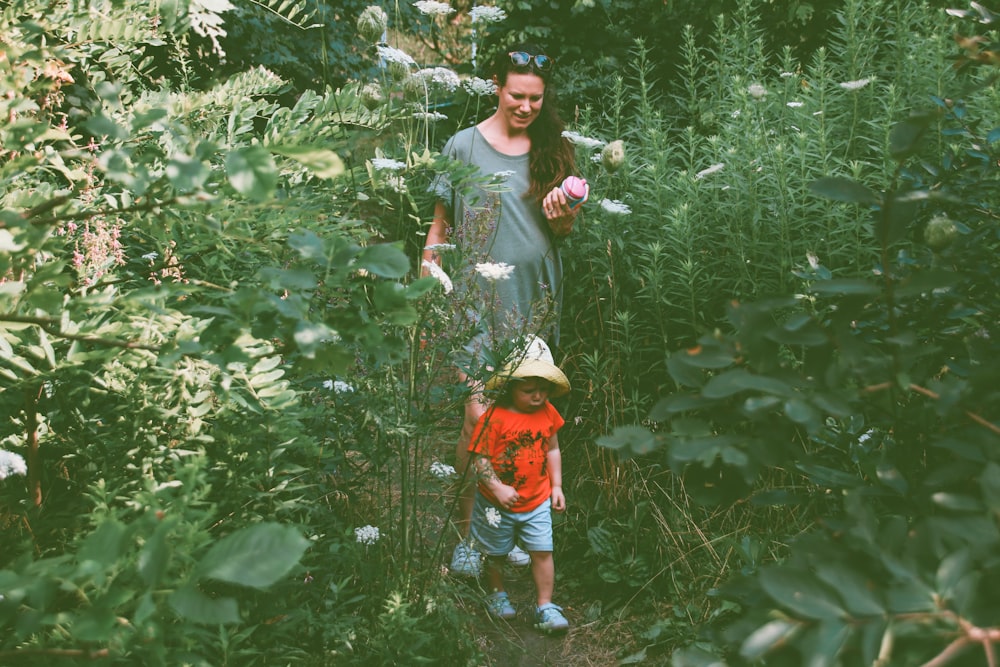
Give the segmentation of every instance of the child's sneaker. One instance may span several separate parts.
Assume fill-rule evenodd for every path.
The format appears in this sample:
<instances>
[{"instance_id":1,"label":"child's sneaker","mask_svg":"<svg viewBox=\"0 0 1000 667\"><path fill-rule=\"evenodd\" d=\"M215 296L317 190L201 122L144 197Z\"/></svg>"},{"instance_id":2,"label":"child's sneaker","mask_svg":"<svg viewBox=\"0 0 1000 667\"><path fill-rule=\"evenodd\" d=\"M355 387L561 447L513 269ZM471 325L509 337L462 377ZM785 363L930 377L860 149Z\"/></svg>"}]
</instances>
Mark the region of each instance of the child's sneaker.
<instances>
[{"instance_id":1,"label":"child's sneaker","mask_svg":"<svg viewBox=\"0 0 1000 667\"><path fill-rule=\"evenodd\" d=\"M550 602L546 604L536 608L535 628L546 633L554 633L566 631L569 627L569 623L562 613L562 608Z\"/></svg>"},{"instance_id":2,"label":"child's sneaker","mask_svg":"<svg viewBox=\"0 0 1000 667\"><path fill-rule=\"evenodd\" d=\"M461 576L474 577L479 577L481 573L481 554L465 542L461 542L455 547L451 561L450 570L453 574Z\"/></svg>"},{"instance_id":3,"label":"child's sneaker","mask_svg":"<svg viewBox=\"0 0 1000 667\"><path fill-rule=\"evenodd\" d=\"M514 567L523 567L528 566L531 562L529 554L522 550L519 546L515 545L513 549L507 554L507 562Z\"/></svg>"},{"instance_id":4,"label":"child's sneaker","mask_svg":"<svg viewBox=\"0 0 1000 667\"><path fill-rule=\"evenodd\" d=\"M511 604L507 593L502 591L493 593L487 597L487 603L490 614L501 619L509 619L514 618L516 614L516 610Z\"/></svg>"}]
</instances>

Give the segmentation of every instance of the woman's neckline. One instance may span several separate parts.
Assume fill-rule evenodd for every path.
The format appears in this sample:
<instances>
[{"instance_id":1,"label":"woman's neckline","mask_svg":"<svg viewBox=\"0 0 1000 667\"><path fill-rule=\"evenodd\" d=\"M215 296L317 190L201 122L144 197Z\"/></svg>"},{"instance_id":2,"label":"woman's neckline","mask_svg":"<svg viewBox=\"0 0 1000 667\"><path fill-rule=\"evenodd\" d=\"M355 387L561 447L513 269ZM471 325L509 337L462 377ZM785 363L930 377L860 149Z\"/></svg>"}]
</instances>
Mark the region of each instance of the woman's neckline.
<instances>
[{"instance_id":1,"label":"woman's neckline","mask_svg":"<svg viewBox=\"0 0 1000 667\"><path fill-rule=\"evenodd\" d=\"M522 158L528 156L530 152L510 153L505 152L496 147L489 139L485 133L481 129L479 124L473 126L475 131L486 143L493 151L499 155L510 158Z\"/></svg>"}]
</instances>

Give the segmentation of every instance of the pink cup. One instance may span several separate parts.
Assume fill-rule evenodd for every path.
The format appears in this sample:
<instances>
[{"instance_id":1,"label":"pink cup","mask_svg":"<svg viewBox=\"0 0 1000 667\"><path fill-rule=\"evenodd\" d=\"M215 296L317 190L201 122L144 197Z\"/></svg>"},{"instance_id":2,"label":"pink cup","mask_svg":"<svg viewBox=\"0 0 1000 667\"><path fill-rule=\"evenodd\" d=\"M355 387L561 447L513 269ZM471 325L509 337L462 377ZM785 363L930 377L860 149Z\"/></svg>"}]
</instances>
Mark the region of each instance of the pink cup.
<instances>
[{"instance_id":1,"label":"pink cup","mask_svg":"<svg viewBox=\"0 0 1000 667\"><path fill-rule=\"evenodd\" d=\"M568 176L560 186L566 198L570 208L576 208L586 201L589 195L589 187L585 179L574 176Z\"/></svg>"}]
</instances>

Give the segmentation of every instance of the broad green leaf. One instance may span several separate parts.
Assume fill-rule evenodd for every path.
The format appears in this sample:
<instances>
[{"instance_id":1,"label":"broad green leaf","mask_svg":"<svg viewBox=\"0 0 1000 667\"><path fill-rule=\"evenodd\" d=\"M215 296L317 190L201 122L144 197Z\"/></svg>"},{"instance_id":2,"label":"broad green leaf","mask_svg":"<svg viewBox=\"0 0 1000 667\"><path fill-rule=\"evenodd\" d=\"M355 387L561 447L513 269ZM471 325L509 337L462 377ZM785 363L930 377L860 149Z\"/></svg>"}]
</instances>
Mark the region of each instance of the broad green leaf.
<instances>
[{"instance_id":1,"label":"broad green leaf","mask_svg":"<svg viewBox=\"0 0 1000 667\"><path fill-rule=\"evenodd\" d=\"M961 511L978 512L982 511L983 507L979 500L971 496L961 494L942 492L938 492L931 496L934 503L944 508L952 510Z\"/></svg>"},{"instance_id":2,"label":"broad green leaf","mask_svg":"<svg viewBox=\"0 0 1000 667\"><path fill-rule=\"evenodd\" d=\"M85 540L77 556L78 560L81 564L87 561L95 561L105 567L113 565L121 554L122 544L126 531L125 525L114 519L103 520L97 527Z\"/></svg>"},{"instance_id":3,"label":"broad green leaf","mask_svg":"<svg viewBox=\"0 0 1000 667\"><path fill-rule=\"evenodd\" d=\"M606 529L600 526L596 526L587 531L588 541L592 550L599 556L603 558L617 558L617 550L614 545L610 532Z\"/></svg>"},{"instance_id":4,"label":"broad green leaf","mask_svg":"<svg viewBox=\"0 0 1000 667\"><path fill-rule=\"evenodd\" d=\"M801 398L795 397L784 402L784 411L786 416L791 420L802 425L814 424L818 421L819 416L815 409L807 402Z\"/></svg>"},{"instance_id":5,"label":"broad green leaf","mask_svg":"<svg viewBox=\"0 0 1000 667\"><path fill-rule=\"evenodd\" d=\"M884 607L877 599L872 590L878 586L878 582L867 580L857 571L839 563L829 562L820 562L815 566L818 577L838 593L846 608L854 617L880 616L885 613Z\"/></svg>"},{"instance_id":6,"label":"broad green leaf","mask_svg":"<svg viewBox=\"0 0 1000 667\"><path fill-rule=\"evenodd\" d=\"M876 205L880 200L872 190L850 179L839 177L823 177L811 183L809 187L814 192L822 196L838 201L859 203L869 205Z\"/></svg>"},{"instance_id":7,"label":"broad green leaf","mask_svg":"<svg viewBox=\"0 0 1000 667\"><path fill-rule=\"evenodd\" d=\"M204 184L210 173L207 167L200 161L184 155L179 155L169 161L166 166L165 173L172 186L181 192L189 192L200 189Z\"/></svg>"},{"instance_id":8,"label":"broad green leaf","mask_svg":"<svg viewBox=\"0 0 1000 667\"><path fill-rule=\"evenodd\" d=\"M25 246L16 242L13 235L9 230L0 228L0 252L5 252L10 253L22 250ZM23 287L23 283L20 283Z\"/></svg>"},{"instance_id":9,"label":"broad green leaf","mask_svg":"<svg viewBox=\"0 0 1000 667\"><path fill-rule=\"evenodd\" d=\"M275 523L261 523L238 531L224 538L213 546L199 564L198 572L202 577L255 588L266 588L284 576L295 566L310 543L293 527Z\"/></svg>"},{"instance_id":10,"label":"broad green leaf","mask_svg":"<svg viewBox=\"0 0 1000 667\"><path fill-rule=\"evenodd\" d=\"M982 497L987 506L995 515L1000 509L1000 465L994 462L988 462L984 467L983 471L979 478L979 482L982 493Z\"/></svg>"},{"instance_id":11,"label":"broad green leaf","mask_svg":"<svg viewBox=\"0 0 1000 667\"><path fill-rule=\"evenodd\" d=\"M853 488L861 484L861 480L855 475L833 468L816 464L802 463L798 463L795 467L810 478L815 483L826 487L841 488Z\"/></svg>"},{"instance_id":12,"label":"broad green leaf","mask_svg":"<svg viewBox=\"0 0 1000 667\"><path fill-rule=\"evenodd\" d=\"M932 117L928 114L923 114L897 123L890 129L890 155L897 160L901 160L911 155L922 147L921 139Z\"/></svg>"},{"instance_id":13,"label":"broad green leaf","mask_svg":"<svg viewBox=\"0 0 1000 667\"><path fill-rule=\"evenodd\" d=\"M273 194L276 188L278 176L276 165L270 152L261 146L252 146L231 151L226 155L225 164L228 177L235 190L241 194L259 202L269 199Z\"/></svg>"},{"instance_id":14,"label":"broad green leaf","mask_svg":"<svg viewBox=\"0 0 1000 667\"><path fill-rule=\"evenodd\" d=\"M240 622L237 600L228 597L216 598L209 597L190 584L175 591L169 597L169 604L181 618L196 623L216 625L221 624L236 624Z\"/></svg>"},{"instance_id":15,"label":"broad green leaf","mask_svg":"<svg viewBox=\"0 0 1000 667\"><path fill-rule=\"evenodd\" d=\"M861 279L834 279L836 280L825 281L814 283L811 287L812 291L820 295L834 296L835 295L877 295L880 291L878 287L871 282Z\"/></svg>"},{"instance_id":16,"label":"broad green leaf","mask_svg":"<svg viewBox=\"0 0 1000 667\"><path fill-rule=\"evenodd\" d=\"M137 567L140 575L147 586L151 588L158 586L169 562L171 547L166 539L177 520L168 516L158 522L153 532L146 541L138 555Z\"/></svg>"},{"instance_id":17,"label":"broad green leaf","mask_svg":"<svg viewBox=\"0 0 1000 667\"><path fill-rule=\"evenodd\" d=\"M778 619L769 622L754 631L745 639L740 648L740 655L750 661L757 661L777 646L787 643L802 626L797 622L792 620Z\"/></svg>"},{"instance_id":18,"label":"broad green leaf","mask_svg":"<svg viewBox=\"0 0 1000 667\"><path fill-rule=\"evenodd\" d=\"M344 172L344 166L340 157L334 152L328 149L309 146L272 146L268 149L273 153L290 158L298 162L308 169L317 177L327 179L335 178Z\"/></svg>"},{"instance_id":19,"label":"broad green leaf","mask_svg":"<svg viewBox=\"0 0 1000 667\"><path fill-rule=\"evenodd\" d=\"M743 369L734 369L712 377L702 390L703 397L712 398L724 398L748 390L752 390L791 398L795 393L791 386L782 381L762 375L753 374Z\"/></svg>"},{"instance_id":20,"label":"broad green leaf","mask_svg":"<svg viewBox=\"0 0 1000 667\"><path fill-rule=\"evenodd\" d=\"M835 594L818 580L809 574L786 568L774 567L760 571L759 579L762 587L777 603L794 613L806 618L820 620L842 618L846 616L846 612L840 605Z\"/></svg>"},{"instance_id":21,"label":"broad green leaf","mask_svg":"<svg viewBox=\"0 0 1000 667\"><path fill-rule=\"evenodd\" d=\"M374 274L384 278L401 278L409 272L410 268L409 260L404 252L394 244L379 244L364 248L358 257L359 266Z\"/></svg>"},{"instance_id":22,"label":"broad green leaf","mask_svg":"<svg viewBox=\"0 0 1000 667\"><path fill-rule=\"evenodd\" d=\"M646 454L656 450L662 445L660 439L646 428L639 426L623 426L615 428L610 435L601 436L596 439L597 445L616 450L620 457L627 459L634 456Z\"/></svg>"}]
</instances>

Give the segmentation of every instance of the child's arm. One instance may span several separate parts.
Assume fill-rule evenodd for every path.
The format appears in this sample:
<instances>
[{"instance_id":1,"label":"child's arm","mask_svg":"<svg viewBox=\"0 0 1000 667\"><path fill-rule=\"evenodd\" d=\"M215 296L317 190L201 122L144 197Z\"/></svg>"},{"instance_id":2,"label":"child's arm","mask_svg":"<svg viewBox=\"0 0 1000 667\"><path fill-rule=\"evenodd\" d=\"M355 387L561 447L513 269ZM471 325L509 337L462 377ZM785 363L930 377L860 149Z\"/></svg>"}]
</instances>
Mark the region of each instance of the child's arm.
<instances>
[{"instance_id":1,"label":"child's arm","mask_svg":"<svg viewBox=\"0 0 1000 667\"><path fill-rule=\"evenodd\" d=\"M504 484L497 475L489 458L481 454L474 453L474 463L479 481L495 499L498 505L505 509L510 509L519 499L519 494L514 487Z\"/></svg>"},{"instance_id":2,"label":"child's arm","mask_svg":"<svg viewBox=\"0 0 1000 667\"><path fill-rule=\"evenodd\" d=\"M552 490L551 497L551 506L554 511L561 512L565 509L566 503L562 488L562 476L561 453L558 442L557 434L553 434L549 439L549 448L547 452L547 468Z\"/></svg>"}]
</instances>

